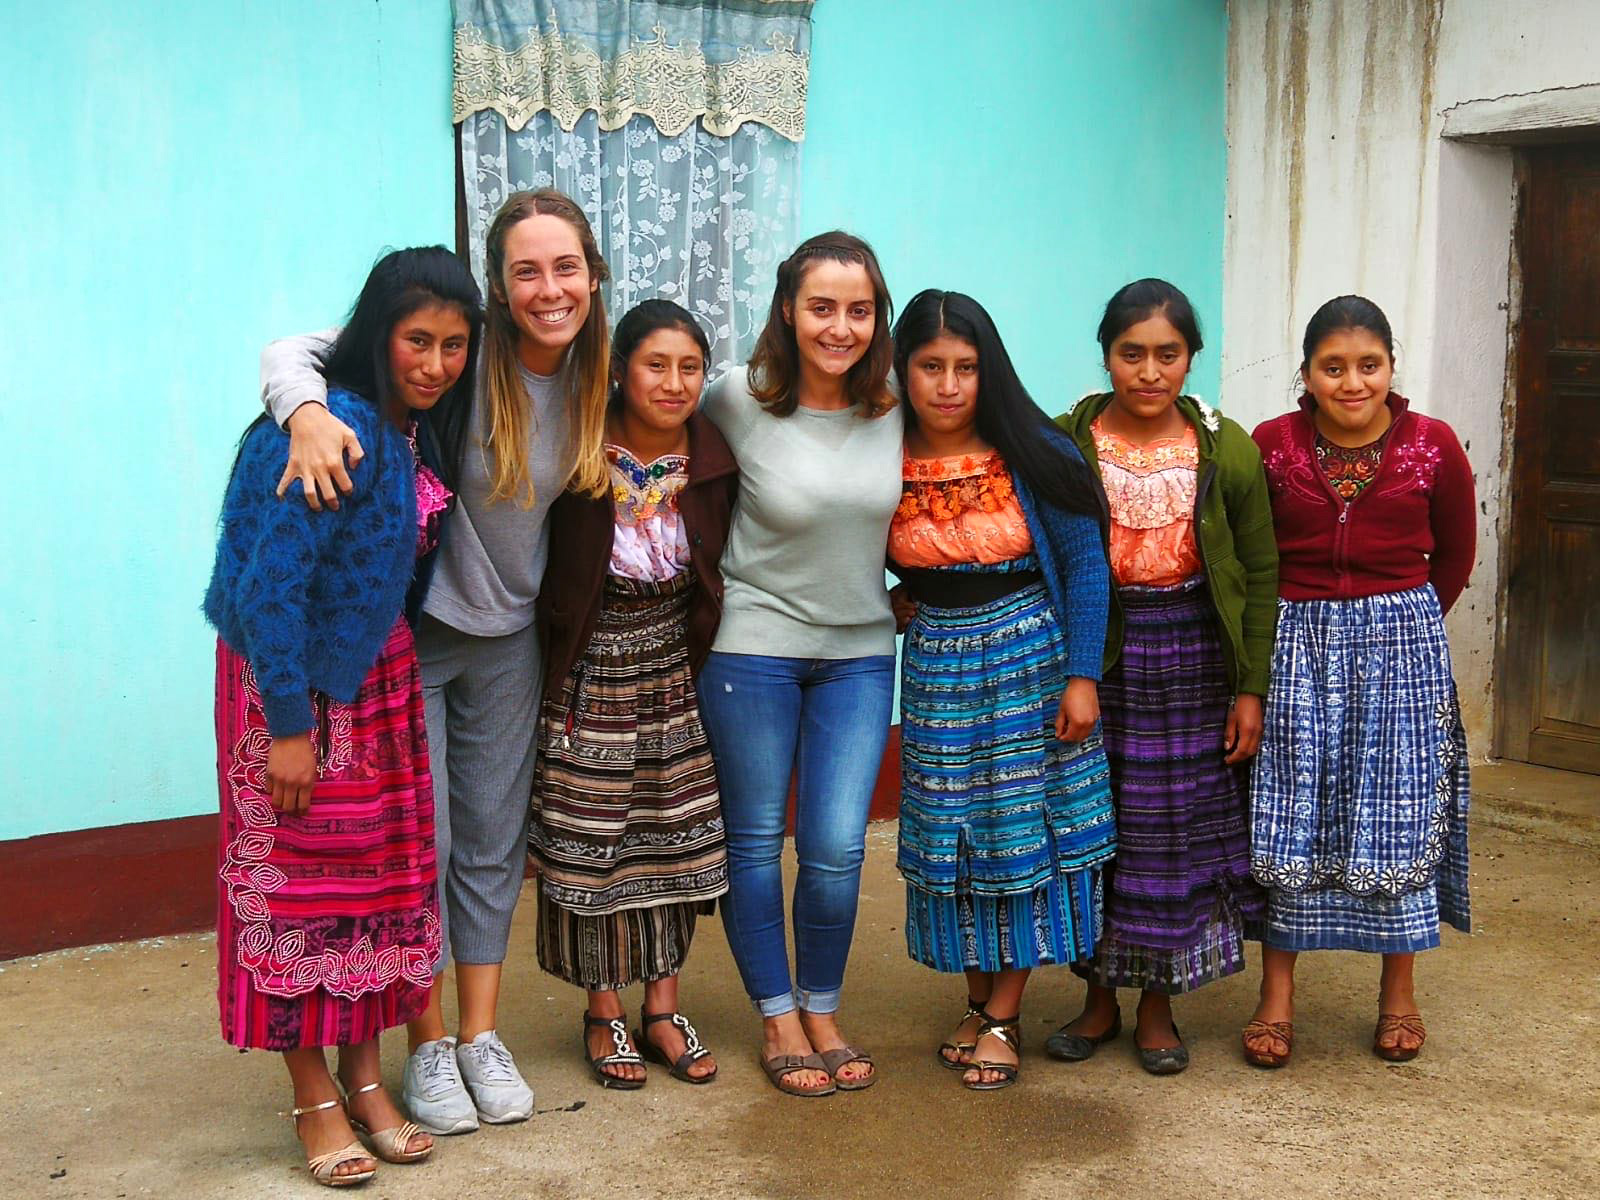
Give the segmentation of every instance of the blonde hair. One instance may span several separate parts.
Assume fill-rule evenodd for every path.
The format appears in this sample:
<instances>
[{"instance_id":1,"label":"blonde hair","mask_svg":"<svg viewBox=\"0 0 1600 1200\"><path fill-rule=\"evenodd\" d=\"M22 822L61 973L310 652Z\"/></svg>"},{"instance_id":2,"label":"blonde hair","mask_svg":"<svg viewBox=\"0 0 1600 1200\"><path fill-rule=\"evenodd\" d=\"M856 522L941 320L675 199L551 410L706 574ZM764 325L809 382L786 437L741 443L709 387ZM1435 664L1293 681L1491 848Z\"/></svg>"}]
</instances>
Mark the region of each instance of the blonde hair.
<instances>
[{"instance_id":1,"label":"blonde hair","mask_svg":"<svg viewBox=\"0 0 1600 1200\"><path fill-rule=\"evenodd\" d=\"M505 242L512 227L539 213L558 217L573 227L579 239L590 276L598 285L610 276L586 215L574 201L554 188L512 193L494 216L486 238L486 273L488 281L483 345L484 399L488 410L488 432L484 447L492 454L490 503L514 499L524 509L536 502L528 455L531 408L518 369L517 349L520 333L511 313L504 280ZM609 487L609 470L603 448L608 390L609 336L602 292L595 287L587 319L573 340L565 366L568 408L576 455L567 489L597 497Z\"/></svg>"}]
</instances>

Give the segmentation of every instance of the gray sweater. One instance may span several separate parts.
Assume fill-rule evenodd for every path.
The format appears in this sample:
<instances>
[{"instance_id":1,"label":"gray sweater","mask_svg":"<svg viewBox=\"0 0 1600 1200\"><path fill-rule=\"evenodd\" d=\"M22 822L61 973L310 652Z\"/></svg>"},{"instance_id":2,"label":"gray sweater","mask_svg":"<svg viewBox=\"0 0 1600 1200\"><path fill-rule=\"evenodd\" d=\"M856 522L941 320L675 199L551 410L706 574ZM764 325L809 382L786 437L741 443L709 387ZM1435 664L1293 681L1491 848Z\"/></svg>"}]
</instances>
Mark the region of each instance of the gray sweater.
<instances>
[{"instance_id":1,"label":"gray sweater","mask_svg":"<svg viewBox=\"0 0 1600 1200\"><path fill-rule=\"evenodd\" d=\"M715 651L781 657L836 659L894 654L894 629L885 583L885 555L889 525L900 499L903 417L900 407L877 419L864 419L855 407L837 412L799 408L787 418L765 412L749 392L745 369L737 368L708 389L702 406L731 446L740 470L738 502L721 564L725 585L723 618L714 645Z\"/></svg>"},{"instance_id":2,"label":"gray sweater","mask_svg":"<svg viewBox=\"0 0 1600 1200\"><path fill-rule=\"evenodd\" d=\"M500 636L519 632L531 624L548 553L548 509L570 479L574 458L564 376L538 376L518 365L533 410L528 461L536 500L530 509L513 500L490 503L490 462L482 446L488 431L488 408L483 396L481 369L474 398L472 433L465 451L458 500L449 514L424 611L458 630L476 636ZM326 385L320 370L339 330L276 340L261 355L262 402L281 426L303 403L326 403Z\"/></svg>"}]
</instances>

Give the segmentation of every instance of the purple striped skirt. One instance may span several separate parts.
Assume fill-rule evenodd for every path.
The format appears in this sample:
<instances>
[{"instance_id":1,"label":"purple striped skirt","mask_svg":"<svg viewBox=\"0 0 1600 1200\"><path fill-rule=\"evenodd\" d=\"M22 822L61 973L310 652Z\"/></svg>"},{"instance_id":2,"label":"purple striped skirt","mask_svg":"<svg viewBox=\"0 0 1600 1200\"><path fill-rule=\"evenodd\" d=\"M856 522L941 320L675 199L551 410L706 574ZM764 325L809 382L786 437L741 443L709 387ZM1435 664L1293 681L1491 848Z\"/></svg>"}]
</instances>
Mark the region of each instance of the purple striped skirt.
<instances>
[{"instance_id":1,"label":"purple striped skirt","mask_svg":"<svg viewBox=\"0 0 1600 1200\"><path fill-rule=\"evenodd\" d=\"M1215 615L1202 577L1170 588L1126 587L1119 589L1125 628L1121 655L1099 688L1118 830L1117 854L1105 872L1103 936L1094 959L1073 969L1103 985L1179 994L1243 969L1246 933L1258 934L1265 896L1250 874L1246 768L1225 765L1224 728L1232 699Z\"/></svg>"}]
</instances>

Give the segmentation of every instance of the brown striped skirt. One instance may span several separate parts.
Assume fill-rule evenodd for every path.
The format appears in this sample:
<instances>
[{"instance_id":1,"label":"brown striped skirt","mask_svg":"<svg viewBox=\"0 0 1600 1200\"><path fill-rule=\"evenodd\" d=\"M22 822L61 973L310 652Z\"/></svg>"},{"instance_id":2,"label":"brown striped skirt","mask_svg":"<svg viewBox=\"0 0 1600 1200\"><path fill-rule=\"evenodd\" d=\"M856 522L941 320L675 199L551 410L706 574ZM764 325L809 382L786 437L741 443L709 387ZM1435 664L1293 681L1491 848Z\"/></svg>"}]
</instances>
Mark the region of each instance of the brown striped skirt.
<instances>
[{"instance_id":1,"label":"brown striped skirt","mask_svg":"<svg viewBox=\"0 0 1600 1200\"><path fill-rule=\"evenodd\" d=\"M592 990L675 974L687 952L696 916L727 889L725 837L714 766L701 719L687 652L686 619L692 576L686 572L664 582L648 582L608 575L602 612L582 660L543 706L529 843L539 874L538 956L544 970Z\"/></svg>"}]
</instances>

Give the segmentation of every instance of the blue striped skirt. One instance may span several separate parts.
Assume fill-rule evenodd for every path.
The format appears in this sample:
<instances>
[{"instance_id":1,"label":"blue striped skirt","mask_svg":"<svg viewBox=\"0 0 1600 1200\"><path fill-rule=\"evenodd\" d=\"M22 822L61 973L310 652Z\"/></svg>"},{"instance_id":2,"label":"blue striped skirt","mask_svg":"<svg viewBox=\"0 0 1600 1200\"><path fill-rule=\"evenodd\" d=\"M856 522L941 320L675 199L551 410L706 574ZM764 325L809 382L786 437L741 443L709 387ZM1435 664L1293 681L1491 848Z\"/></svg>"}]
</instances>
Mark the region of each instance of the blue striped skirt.
<instances>
[{"instance_id":1,"label":"blue striped skirt","mask_svg":"<svg viewBox=\"0 0 1600 1200\"><path fill-rule=\"evenodd\" d=\"M940 971L993 970L1069 962L1092 955L1099 932L1101 899L1099 867L1115 853L1115 828L1106 758L1098 729L1081 743L1063 743L1054 736L1054 722L1063 690L1065 641L1044 586L1037 583L988 604L955 610L922 606L906 635L902 685L902 789L899 866L907 882L907 946L911 958Z\"/></svg>"},{"instance_id":2,"label":"blue striped skirt","mask_svg":"<svg viewBox=\"0 0 1600 1200\"><path fill-rule=\"evenodd\" d=\"M1469 931L1467 827L1470 786L1467 752L1442 616L1431 584L1418 588L1349 600L1281 601L1262 745L1253 770L1251 871L1269 890L1264 943L1282 950L1343 949L1381 953L1409 953L1438 946L1440 921Z\"/></svg>"}]
</instances>

